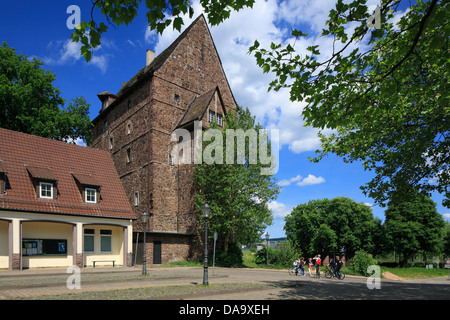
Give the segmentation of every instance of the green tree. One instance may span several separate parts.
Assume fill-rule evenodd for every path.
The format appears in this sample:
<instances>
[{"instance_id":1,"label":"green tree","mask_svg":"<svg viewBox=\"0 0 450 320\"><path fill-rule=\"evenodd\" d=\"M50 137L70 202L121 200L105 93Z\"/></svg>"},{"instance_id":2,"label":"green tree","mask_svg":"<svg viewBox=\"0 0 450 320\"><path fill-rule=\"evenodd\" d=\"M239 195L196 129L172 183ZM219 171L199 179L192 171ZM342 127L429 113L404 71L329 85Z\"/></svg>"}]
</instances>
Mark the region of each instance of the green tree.
<instances>
[{"instance_id":1,"label":"green tree","mask_svg":"<svg viewBox=\"0 0 450 320\"><path fill-rule=\"evenodd\" d=\"M357 203L350 199L345 197L339 197L334 199L312 200L307 203L298 205L285 219L285 224L284 228L287 238L296 242L304 253L311 257L318 253L324 256L336 253L345 252L347 258L351 258L357 250L362 249L371 252L374 248L373 237L376 227L374 218L370 208L361 203Z\"/></svg>"},{"instance_id":2,"label":"green tree","mask_svg":"<svg viewBox=\"0 0 450 320\"><path fill-rule=\"evenodd\" d=\"M115 27L130 24L138 16L138 9L143 0L114 0L104 1L102 0L93 2L89 22L82 21L72 34L73 42L82 42L81 53L85 57L86 61L91 61L91 50L97 47L101 44L101 37L108 29L108 24ZM154 0L150 1L144 1L146 9L146 16L148 24L151 30L156 30L161 34L168 27L172 25L174 29L180 31L183 24L184 26L183 15L188 14L191 19L195 13L191 1L185 0ZM255 0L200 0L200 4L208 18L210 24L216 25L226 19L230 16L231 11L238 11L243 8L253 6ZM95 11L100 11L100 14L106 19L106 23L95 21L94 16Z\"/></svg>"},{"instance_id":3,"label":"green tree","mask_svg":"<svg viewBox=\"0 0 450 320\"><path fill-rule=\"evenodd\" d=\"M272 43L270 49L260 48L258 41L250 48L263 72L272 72L277 76L268 89L289 88L291 100L308 103L302 112L306 124L321 129L333 129L334 133L329 135L320 132L321 150L317 150L317 157L310 160L317 162L329 153L335 153L349 162L362 161L365 170L373 170L376 176L361 189L383 207L394 193L402 193L405 198L412 186L425 192L436 191L445 195L443 205L450 207L449 149L450 145L449 61L450 18L448 1L416 1L382 0L378 18L381 27L373 28L367 24L370 14L365 0L354 0L349 3L339 0L331 11L321 36L329 39L332 50L331 56L322 57L320 45L310 45L303 55L296 53L293 45L284 46ZM309 41L308 34L294 29L292 34L298 44ZM397 24L393 24L395 14L400 14L399 7L406 6L410 7L399 19Z\"/></svg>"},{"instance_id":4,"label":"green tree","mask_svg":"<svg viewBox=\"0 0 450 320\"><path fill-rule=\"evenodd\" d=\"M230 143L226 135L229 129L241 129L245 132L254 130L257 134L262 128L251 115L248 109L238 107L236 113L230 112L225 116L225 127L221 130L214 130L221 138L216 141L213 137L205 138L205 134L210 134L210 129L203 134L203 140L208 142L204 144L204 155L211 151L212 157L219 161L209 164L205 161L201 164L195 165L194 178L195 204L197 212L201 212L201 208L207 201L211 207L210 228L219 234L218 246L227 254L230 243L251 243L257 241L266 227L272 223L273 218L267 202L275 199L279 192L279 187L272 175L261 175L261 169L268 166L260 163L260 159L255 163L249 160L252 152L259 151L259 139L264 138L259 135L256 142L250 140L245 145L245 161L239 163L237 157L237 149L240 141L234 141L234 160L232 164L227 164L226 157L226 143ZM220 129L214 122L211 128ZM217 147L212 152L210 148L213 144ZM214 144L221 140L219 145Z\"/></svg>"},{"instance_id":5,"label":"green tree","mask_svg":"<svg viewBox=\"0 0 450 320\"><path fill-rule=\"evenodd\" d=\"M91 122L89 116L89 110L90 104L82 97L78 97L72 100L67 107L64 107L64 100L59 89L54 87L52 83L55 79L55 74L42 68L43 62L33 58L32 62L24 54L16 54L15 50L3 42L0 48L0 127L8 129L59 140L76 140L80 138L89 143L91 139Z\"/></svg>"},{"instance_id":6,"label":"green tree","mask_svg":"<svg viewBox=\"0 0 450 320\"><path fill-rule=\"evenodd\" d=\"M446 257L450 257L450 222L448 221L447 220L445 224L445 228L444 235L445 233L444 244L444 251L443 251Z\"/></svg>"},{"instance_id":7,"label":"green tree","mask_svg":"<svg viewBox=\"0 0 450 320\"><path fill-rule=\"evenodd\" d=\"M407 259L419 253L429 253L434 254L441 253L444 249L444 228L445 224L441 215L437 212L435 203L428 196L412 191L415 195L411 195L408 199L414 198L414 200L409 200L405 201L400 198L394 198L388 203L388 207L385 213L385 224L384 222L385 235L389 249L403 255L403 262L406 266Z\"/></svg>"}]
</instances>

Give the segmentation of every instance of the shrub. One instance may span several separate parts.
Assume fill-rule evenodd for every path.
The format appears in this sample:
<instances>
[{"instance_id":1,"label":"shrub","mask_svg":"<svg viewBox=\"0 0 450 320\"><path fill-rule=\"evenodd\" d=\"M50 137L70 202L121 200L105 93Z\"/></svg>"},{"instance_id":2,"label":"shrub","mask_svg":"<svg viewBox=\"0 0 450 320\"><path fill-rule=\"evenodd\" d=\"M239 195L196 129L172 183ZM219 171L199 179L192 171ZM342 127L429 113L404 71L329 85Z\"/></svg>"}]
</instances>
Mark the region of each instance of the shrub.
<instances>
[{"instance_id":1,"label":"shrub","mask_svg":"<svg viewBox=\"0 0 450 320\"><path fill-rule=\"evenodd\" d=\"M301 256L301 251L295 247L295 245L290 241L285 241L281 243L280 248L275 249L269 248L269 264L279 267L287 268L291 266L294 261ZM255 258L255 263L261 265L265 265L266 263L267 247L265 247L256 253Z\"/></svg>"},{"instance_id":2,"label":"shrub","mask_svg":"<svg viewBox=\"0 0 450 320\"><path fill-rule=\"evenodd\" d=\"M227 255L223 250L219 249L216 250L215 259L215 264L216 266L227 267L238 267L242 266L243 262L243 254L241 249L238 244L229 244L228 251ZM211 253L208 258L209 262L210 260L212 266L213 253Z\"/></svg>"},{"instance_id":3,"label":"shrub","mask_svg":"<svg viewBox=\"0 0 450 320\"><path fill-rule=\"evenodd\" d=\"M358 250L360 251L357 251L349 266L349 269L362 275L367 276L368 276L367 272L367 268L371 265L376 265L377 261L375 260L371 254L369 254L362 250Z\"/></svg>"}]
</instances>

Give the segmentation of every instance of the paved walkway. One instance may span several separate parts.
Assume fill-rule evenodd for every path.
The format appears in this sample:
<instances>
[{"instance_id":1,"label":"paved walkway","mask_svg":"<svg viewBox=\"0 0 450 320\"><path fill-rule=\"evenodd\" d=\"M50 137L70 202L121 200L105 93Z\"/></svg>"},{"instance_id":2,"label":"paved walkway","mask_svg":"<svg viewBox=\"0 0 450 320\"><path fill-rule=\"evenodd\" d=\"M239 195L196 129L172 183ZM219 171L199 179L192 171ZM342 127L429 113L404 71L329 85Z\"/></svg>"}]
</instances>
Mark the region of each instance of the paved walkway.
<instances>
[{"instance_id":1,"label":"paved walkway","mask_svg":"<svg viewBox=\"0 0 450 320\"><path fill-rule=\"evenodd\" d=\"M367 286L367 278L348 276L342 281L334 279L289 276L286 270L244 269L215 268L213 276L211 266L209 272L209 284L232 283L250 283L261 284L256 288L245 290L230 290L207 295L171 296L166 299L235 300L316 300L345 299L370 300L382 299L417 300L450 300L450 282L447 277L420 280L398 281L381 280L379 289L369 290ZM88 292L151 287L158 287L189 284L201 284L203 279L203 267L148 267L148 277L139 276L143 272L140 267L127 268L123 267L98 267L81 269L81 288L72 290L67 288L67 280L73 279L73 273L67 273L65 269L43 269L16 271L0 271L0 299L29 298L36 296L57 295L71 293Z\"/></svg>"}]
</instances>

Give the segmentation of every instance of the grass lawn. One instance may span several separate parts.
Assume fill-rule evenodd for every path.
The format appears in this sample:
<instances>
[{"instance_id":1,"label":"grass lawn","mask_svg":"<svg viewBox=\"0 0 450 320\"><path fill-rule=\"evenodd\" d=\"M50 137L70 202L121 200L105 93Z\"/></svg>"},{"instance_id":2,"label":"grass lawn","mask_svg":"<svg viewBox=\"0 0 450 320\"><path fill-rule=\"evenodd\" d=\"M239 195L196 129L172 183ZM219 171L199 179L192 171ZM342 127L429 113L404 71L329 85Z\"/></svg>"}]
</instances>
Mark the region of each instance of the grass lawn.
<instances>
[{"instance_id":1,"label":"grass lawn","mask_svg":"<svg viewBox=\"0 0 450 320\"><path fill-rule=\"evenodd\" d=\"M408 268L389 268L383 267L381 272L387 271L393 274L403 278L410 279L418 279L438 277L445 276L449 275L449 269L441 269L443 268L438 269L436 268L430 269L414 267Z\"/></svg>"}]
</instances>

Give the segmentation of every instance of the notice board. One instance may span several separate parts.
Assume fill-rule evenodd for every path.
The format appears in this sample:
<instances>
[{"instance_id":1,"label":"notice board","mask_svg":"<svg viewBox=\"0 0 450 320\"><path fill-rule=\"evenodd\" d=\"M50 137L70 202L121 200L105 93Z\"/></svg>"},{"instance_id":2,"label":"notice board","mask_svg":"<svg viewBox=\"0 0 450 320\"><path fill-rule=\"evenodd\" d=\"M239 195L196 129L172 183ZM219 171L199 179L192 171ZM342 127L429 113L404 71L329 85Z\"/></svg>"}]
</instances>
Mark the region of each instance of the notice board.
<instances>
[{"instance_id":1,"label":"notice board","mask_svg":"<svg viewBox=\"0 0 450 320\"><path fill-rule=\"evenodd\" d=\"M67 239L22 239L22 256L43 255L67 255Z\"/></svg>"}]
</instances>

